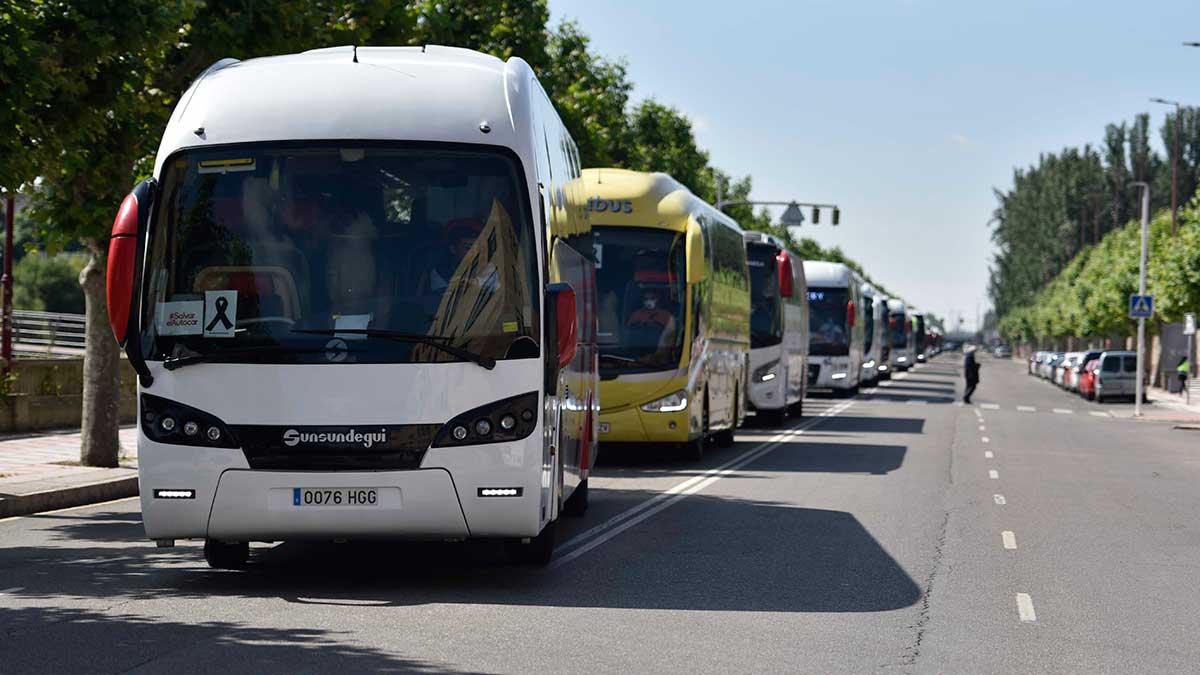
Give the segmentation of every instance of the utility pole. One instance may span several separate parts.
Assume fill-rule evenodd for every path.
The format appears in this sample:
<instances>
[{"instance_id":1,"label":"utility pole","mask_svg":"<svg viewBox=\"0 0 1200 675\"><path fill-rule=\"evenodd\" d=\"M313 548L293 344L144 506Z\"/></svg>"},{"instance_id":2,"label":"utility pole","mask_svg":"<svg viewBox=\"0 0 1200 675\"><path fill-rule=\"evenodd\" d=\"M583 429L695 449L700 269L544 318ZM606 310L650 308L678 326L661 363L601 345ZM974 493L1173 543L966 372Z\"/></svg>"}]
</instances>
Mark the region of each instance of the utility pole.
<instances>
[{"instance_id":1,"label":"utility pole","mask_svg":"<svg viewBox=\"0 0 1200 675\"><path fill-rule=\"evenodd\" d=\"M1146 296L1146 271L1147 257L1150 187L1148 183L1139 181L1131 184L1141 189L1141 243L1139 277L1139 295ZM1144 373L1145 359L1144 355L1145 341L1145 318L1138 317L1138 326L1136 361L1137 374L1136 381L1134 417L1142 417L1141 406L1144 394Z\"/></svg>"},{"instance_id":2,"label":"utility pole","mask_svg":"<svg viewBox=\"0 0 1200 675\"><path fill-rule=\"evenodd\" d=\"M1171 222L1172 234L1177 233L1177 187L1178 165L1180 149L1180 129L1182 122L1181 104L1177 101L1171 101L1159 98L1150 98L1151 102L1174 106L1176 110L1174 129L1174 136L1172 152L1171 211Z\"/></svg>"}]
</instances>

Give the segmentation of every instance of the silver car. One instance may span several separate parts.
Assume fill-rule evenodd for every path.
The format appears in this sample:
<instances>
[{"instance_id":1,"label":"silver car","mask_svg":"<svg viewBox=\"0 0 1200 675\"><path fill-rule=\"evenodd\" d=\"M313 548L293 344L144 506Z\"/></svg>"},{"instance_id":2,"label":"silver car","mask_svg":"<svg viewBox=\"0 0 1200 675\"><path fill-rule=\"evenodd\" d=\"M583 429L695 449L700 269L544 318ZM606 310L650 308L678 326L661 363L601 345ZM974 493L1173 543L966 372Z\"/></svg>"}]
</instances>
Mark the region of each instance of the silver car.
<instances>
[{"instance_id":1,"label":"silver car","mask_svg":"<svg viewBox=\"0 0 1200 675\"><path fill-rule=\"evenodd\" d=\"M1136 353L1132 351L1104 351L1100 357L1100 363L1095 372L1095 401L1100 402L1118 397L1132 397L1136 395L1137 370L1136 363Z\"/></svg>"}]
</instances>

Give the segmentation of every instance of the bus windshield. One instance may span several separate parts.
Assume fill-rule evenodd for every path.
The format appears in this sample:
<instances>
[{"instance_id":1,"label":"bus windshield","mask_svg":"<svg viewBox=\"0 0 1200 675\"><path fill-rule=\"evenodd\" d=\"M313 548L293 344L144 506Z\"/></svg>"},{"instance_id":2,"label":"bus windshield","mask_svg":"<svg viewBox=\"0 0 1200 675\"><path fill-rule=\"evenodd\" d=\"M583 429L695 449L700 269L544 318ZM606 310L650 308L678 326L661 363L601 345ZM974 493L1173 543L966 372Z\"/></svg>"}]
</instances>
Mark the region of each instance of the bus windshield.
<instances>
[{"instance_id":1,"label":"bus windshield","mask_svg":"<svg viewBox=\"0 0 1200 675\"><path fill-rule=\"evenodd\" d=\"M600 226L593 228L599 310L599 328L600 370L606 373L641 372L679 367L684 336L684 311L686 296L684 235L678 232L647 228Z\"/></svg>"},{"instance_id":2,"label":"bus windshield","mask_svg":"<svg viewBox=\"0 0 1200 675\"><path fill-rule=\"evenodd\" d=\"M428 343L432 340L491 359L537 357L539 336L535 237L516 162L500 152L437 149L433 146L310 144L279 146L254 145L178 153L167 161L149 239L142 341L149 359L169 359L229 355L221 360L239 362L241 353L252 354L254 363L400 363L462 361L462 357Z\"/></svg>"},{"instance_id":3,"label":"bus windshield","mask_svg":"<svg viewBox=\"0 0 1200 675\"><path fill-rule=\"evenodd\" d=\"M751 284L751 348L765 347L779 344L782 340L782 300L780 293L776 248L754 244L747 246L747 262L749 269Z\"/></svg>"},{"instance_id":4,"label":"bus windshield","mask_svg":"<svg viewBox=\"0 0 1200 675\"><path fill-rule=\"evenodd\" d=\"M847 320L848 289L844 288L827 288L811 287L808 292L810 315L810 355L821 356L843 356L849 354L849 341L850 331Z\"/></svg>"},{"instance_id":5,"label":"bus windshield","mask_svg":"<svg viewBox=\"0 0 1200 675\"><path fill-rule=\"evenodd\" d=\"M906 320L903 313L898 312L891 314L890 322L891 344L892 348L900 348L902 349L907 347L907 335L905 330Z\"/></svg>"}]
</instances>

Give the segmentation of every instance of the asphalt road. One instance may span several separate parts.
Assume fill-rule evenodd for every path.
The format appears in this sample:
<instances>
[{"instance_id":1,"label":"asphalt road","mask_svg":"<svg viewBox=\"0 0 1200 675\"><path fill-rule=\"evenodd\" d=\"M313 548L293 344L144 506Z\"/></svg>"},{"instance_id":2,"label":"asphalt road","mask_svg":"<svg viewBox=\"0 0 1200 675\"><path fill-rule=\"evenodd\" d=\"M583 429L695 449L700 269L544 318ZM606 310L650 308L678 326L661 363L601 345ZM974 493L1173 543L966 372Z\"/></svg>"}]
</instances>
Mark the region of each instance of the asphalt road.
<instances>
[{"instance_id":1,"label":"asphalt road","mask_svg":"<svg viewBox=\"0 0 1200 675\"><path fill-rule=\"evenodd\" d=\"M907 376L848 400L807 401L805 418L786 429L745 428L734 445L693 464L641 452L607 453L592 483L592 508L583 519L567 521L558 557L548 570L508 567L496 545L288 544L255 548L253 569L242 573L209 571L195 542L160 550L143 539L136 500L0 521L0 672L302 672L386 670L433 672L858 672L880 670L927 672L1197 671L1200 654L1200 432L1120 418L1025 375L1019 363L985 360L975 407L954 404L961 386L957 355L946 355Z\"/></svg>"}]
</instances>

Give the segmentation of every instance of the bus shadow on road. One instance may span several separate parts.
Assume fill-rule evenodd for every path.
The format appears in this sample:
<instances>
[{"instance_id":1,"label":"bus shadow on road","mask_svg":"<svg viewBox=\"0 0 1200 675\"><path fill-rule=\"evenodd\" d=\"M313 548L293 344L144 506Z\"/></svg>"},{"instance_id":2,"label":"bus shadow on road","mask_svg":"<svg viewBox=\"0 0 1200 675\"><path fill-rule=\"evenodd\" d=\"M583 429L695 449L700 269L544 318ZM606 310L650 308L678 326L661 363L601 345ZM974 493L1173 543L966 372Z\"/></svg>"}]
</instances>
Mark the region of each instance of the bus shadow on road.
<instances>
[{"instance_id":1,"label":"bus shadow on road","mask_svg":"<svg viewBox=\"0 0 1200 675\"><path fill-rule=\"evenodd\" d=\"M26 580L10 596L72 604L90 598L222 602L234 599L277 599L299 605L394 607L453 604L719 611L822 612L874 612L900 609L918 603L921 592L914 580L851 513L702 493L691 495L557 568L511 567L497 542L437 543L285 543L269 548L256 546L250 567L243 572L209 571L195 544L160 550L142 540L140 524L127 524L128 543L89 542L78 531L69 548L9 549L4 557L55 571ZM220 632L225 650L254 652L256 645L240 645L239 627L200 622L190 627ZM53 622L48 610L28 609L28 619L9 611L0 617L0 628ZM573 540L564 532L558 556L570 556L593 543L588 536ZM608 492L633 493L643 502L659 492L595 490L597 506L615 497ZM598 515L575 521L583 532L605 519ZM148 628L148 642L176 639ZM106 615L109 622L122 623L120 615Z\"/></svg>"},{"instance_id":2,"label":"bus shadow on road","mask_svg":"<svg viewBox=\"0 0 1200 675\"><path fill-rule=\"evenodd\" d=\"M855 416L844 414L828 418L812 431L804 435L810 437L817 435L814 431L852 433L876 433L923 434L925 420L921 418L911 418L864 416Z\"/></svg>"},{"instance_id":3,"label":"bus shadow on road","mask_svg":"<svg viewBox=\"0 0 1200 675\"><path fill-rule=\"evenodd\" d=\"M860 394L859 398L868 401L883 401L896 402L919 401L930 404L946 404L953 403L956 399L952 396L915 393L911 394L897 393L898 394L887 393L881 389L875 392Z\"/></svg>"}]
</instances>

